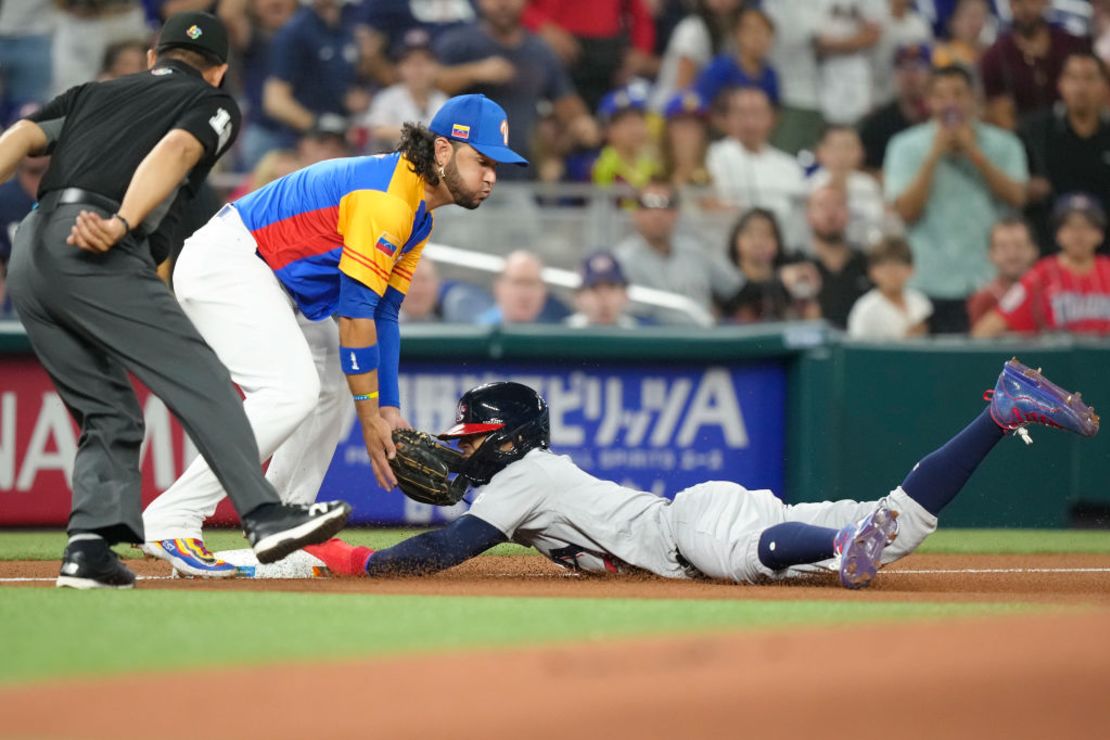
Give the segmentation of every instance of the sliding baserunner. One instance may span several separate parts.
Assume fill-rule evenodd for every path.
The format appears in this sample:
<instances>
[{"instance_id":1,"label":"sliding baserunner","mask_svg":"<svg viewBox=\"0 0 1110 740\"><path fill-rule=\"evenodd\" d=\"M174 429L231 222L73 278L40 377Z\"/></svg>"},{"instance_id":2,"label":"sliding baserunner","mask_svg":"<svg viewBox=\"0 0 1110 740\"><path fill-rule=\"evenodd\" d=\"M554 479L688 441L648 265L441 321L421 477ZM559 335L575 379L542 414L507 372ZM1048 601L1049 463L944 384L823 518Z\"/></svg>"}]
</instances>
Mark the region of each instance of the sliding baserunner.
<instances>
[{"instance_id":1,"label":"sliding baserunner","mask_svg":"<svg viewBox=\"0 0 1110 740\"><path fill-rule=\"evenodd\" d=\"M937 528L938 515L958 494L982 460L1011 431L1028 438L1027 425L1039 424L1093 437L1099 429L1099 417L1080 399L1014 359L1006 363L985 408L956 436L917 463L899 486L880 500L785 504L769 490L749 490L735 482L711 481L688 488L670 500L601 480L579 469L569 458L550 452L547 403L532 388L512 382L491 383L469 390L458 402L457 424L439 437L456 440L466 460L459 473L478 488L469 512L443 529L425 533L378 552L334 540L312 549L334 573L374 575L428 574L454 566L506 540L533 547L567 569L614 574L634 568L675 579L705 577L744 583L768 582L820 569L834 569L847 589L868 586L879 568L912 552Z\"/></svg>"}]
</instances>

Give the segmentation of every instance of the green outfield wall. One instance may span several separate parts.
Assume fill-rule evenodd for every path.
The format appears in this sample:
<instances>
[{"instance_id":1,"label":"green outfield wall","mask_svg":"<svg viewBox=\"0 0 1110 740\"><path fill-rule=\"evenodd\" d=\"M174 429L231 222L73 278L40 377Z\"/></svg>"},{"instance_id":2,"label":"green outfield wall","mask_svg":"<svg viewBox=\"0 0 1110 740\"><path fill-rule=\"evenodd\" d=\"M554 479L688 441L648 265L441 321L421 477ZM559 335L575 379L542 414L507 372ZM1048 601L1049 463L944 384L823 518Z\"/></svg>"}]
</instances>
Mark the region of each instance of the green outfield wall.
<instances>
[{"instance_id":1,"label":"green outfield wall","mask_svg":"<svg viewBox=\"0 0 1110 740\"><path fill-rule=\"evenodd\" d=\"M781 362L787 371L786 499L796 502L836 498L876 498L895 486L921 456L943 443L983 408L982 392L992 386L1003 361L1015 355L1031 366L1041 366L1062 386L1080 389L1096 408L1110 409L1110 342L1059 337L1035 342L978 342L956 338L880 344L850 342L818 322L704 330L649 327L636 332L571 330L543 326L500 329L411 325L403 328L403 360L456 363L461 370L494 362L540 363L564 369L655 364L734 366L759 362ZM1031 448L1016 439L1005 439L977 473L966 492L944 513L947 526L1067 527L1077 506L1110 508L1110 432L1092 440L1036 427ZM25 357L31 348L15 325L0 332L0 353Z\"/></svg>"},{"instance_id":2,"label":"green outfield wall","mask_svg":"<svg viewBox=\"0 0 1110 740\"><path fill-rule=\"evenodd\" d=\"M836 342L802 353L794 361L791 379L789 489L797 500L867 496L898 481L924 453L943 443L983 406L980 393L992 385L1002 362L1014 355L1033 367L1041 366L1063 387L1081 389L1089 402L1110 409L1110 344L1067 339L1042 343L988 343L965 340L943 340L897 345ZM972 478L968 489L945 512L944 523L960 526L1066 527L1078 505L1110 506L1110 437L1105 433L1091 440L1043 428L1031 429L1034 444L1028 447L1016 439L1005 439Z\"/></svg>"}]
</instances>

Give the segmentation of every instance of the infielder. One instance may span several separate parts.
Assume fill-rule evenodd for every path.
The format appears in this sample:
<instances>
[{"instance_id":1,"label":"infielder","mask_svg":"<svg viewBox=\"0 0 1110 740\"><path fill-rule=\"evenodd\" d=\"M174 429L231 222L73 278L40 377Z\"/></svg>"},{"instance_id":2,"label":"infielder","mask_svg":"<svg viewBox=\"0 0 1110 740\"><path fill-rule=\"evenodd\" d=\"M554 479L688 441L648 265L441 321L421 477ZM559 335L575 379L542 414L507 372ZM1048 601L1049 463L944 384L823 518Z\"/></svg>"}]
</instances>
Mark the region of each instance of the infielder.
<instances>
[{"instance_id":1,"label":"infielder","mask_svg":"<svg viewBox=\"0 0 1110 740\"><path fill-rule=\"evenodd\" d=\"M340 437L344 415L353 396L373 470L384 489L397 484L387 461L394 453L391 430L406 425L400 414L398 383L399 334L398 311L433 226L432 210L451 203L474 210L492 193L497 163L528 164L508 147L508 123L503 108L480 94L448 99L428 127L406 124L398 151L392 154L327 160L283 177L225 207L186 242L173 278L179 303L245 394L244 405L263 460L271 458L267 476L285 502L314 502ZM226 491L200 458L144 512L146 552L171 562L177 570L190 576L234 576L237 568L212 556L201 539L202 521L213 513Z\"/></svg>"},{"instance_id":2,"label":"infielder","mask_svg":"<svg viewBox=\"0 0 1110 740\"><path fill-rule=\"evenodd\" d=\"M333 540L312 550L335 574L427 574L451 567L507 540L532 547L569 570L611 574L637 568L671 579L706 577L744 583L758 583L830 568L839 571L841 583L848 588L866 587L880 567L912 552L936 529L938 513L954 498L989 451L1011 430L1027 437L1026 424L1042 424L1093 437L1100 421L1089 406L1014 359L1006 363L985 410L949 442L920 461L897 488L880 501L841 501L787 505L768 490L749 490L733 482L706 482L681 491L673 501L595 478L549 450L548 413L544 400L530 387L508 382L487 384L468 391L458 402L457 424L439 437L457 440L466 459L458 473L478 488L469 512L445 528L422 534L379 552Z\"/></svg>"}]
</instances>

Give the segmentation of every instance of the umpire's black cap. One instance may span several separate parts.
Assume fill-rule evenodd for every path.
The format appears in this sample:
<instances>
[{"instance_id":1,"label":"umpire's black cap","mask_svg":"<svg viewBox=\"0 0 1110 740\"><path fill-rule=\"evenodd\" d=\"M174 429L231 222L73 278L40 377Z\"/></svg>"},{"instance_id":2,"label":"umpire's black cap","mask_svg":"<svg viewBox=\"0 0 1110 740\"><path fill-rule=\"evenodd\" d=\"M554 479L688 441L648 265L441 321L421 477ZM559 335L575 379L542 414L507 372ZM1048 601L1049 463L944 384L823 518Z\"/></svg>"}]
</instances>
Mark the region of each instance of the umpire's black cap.
<instances>
[{"instance_id":1,"label":"umpire's black cap","mask_svg":"<svg viewBox=\"0 0 1110 740\"><path fill-rule=\"evenodd\" d=\"M229 42L226 28L220 19L208 13L200 12L183 12L171 16L164 24L157 43L156 51L160 52L166 49L178 47L195 50L217 59L221 64L227 62L229 51Z\"/></svg>"}]
</instances>

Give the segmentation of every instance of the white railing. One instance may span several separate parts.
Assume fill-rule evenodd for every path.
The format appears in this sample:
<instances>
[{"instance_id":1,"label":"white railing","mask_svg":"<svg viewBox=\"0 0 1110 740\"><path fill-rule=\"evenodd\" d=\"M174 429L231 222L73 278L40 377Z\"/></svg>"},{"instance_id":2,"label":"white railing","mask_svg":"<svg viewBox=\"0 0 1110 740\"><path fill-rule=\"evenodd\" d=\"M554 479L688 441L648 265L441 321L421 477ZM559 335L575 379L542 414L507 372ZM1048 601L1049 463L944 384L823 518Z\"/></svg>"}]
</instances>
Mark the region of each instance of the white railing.
<instances>
[{"instance_id":1,"label":"white railing","mask_svg":"<svg viewBox=\"0 0 1110 740\"><path fill-rule=\"evenodd\" d=\"M435 212L436 225L434 235L436 239L473 252L502 256L518 249L527 249L539 255L547 265L573 270L585 254L602 249L611 249L633 232L632 211L621 207L621 200L634 195L634 190L624 185L602 188L586 183L561 183L555 184L500 182L486 203L472 212L459 208L442 208ZM726 209L702 207L713 195L711 188L689 188L681 192L679 230L695 238L707 252L723 256L726 250L727 236L743 208ZM792 216L781 225L789 249L805 238L804 203L800 194L793 201ZM210 179L216 190L225 195L242 180L240 176L223 173Z\"/></svg>"},{"instance_id":2,"label":"white railing","mask_svg":"<svg viewBox=\"0 0 1110 740\"><path fill-rule=\"evenodd\" d=\"M637 285L631 285L628 292L630 301L639 305L671 310L689 318L692 323L702 326L714 326L714 317L692 299L682 295ZM479 272L487 275L500 273L504 266L504 257L430 242L425 248L424 255L437 263ZM581 280L576 272L561 268L545 267L540 275L548 286L573 290L579 287Z\"/></svg>"}]
</instances>

